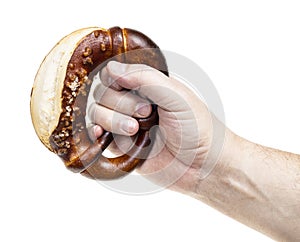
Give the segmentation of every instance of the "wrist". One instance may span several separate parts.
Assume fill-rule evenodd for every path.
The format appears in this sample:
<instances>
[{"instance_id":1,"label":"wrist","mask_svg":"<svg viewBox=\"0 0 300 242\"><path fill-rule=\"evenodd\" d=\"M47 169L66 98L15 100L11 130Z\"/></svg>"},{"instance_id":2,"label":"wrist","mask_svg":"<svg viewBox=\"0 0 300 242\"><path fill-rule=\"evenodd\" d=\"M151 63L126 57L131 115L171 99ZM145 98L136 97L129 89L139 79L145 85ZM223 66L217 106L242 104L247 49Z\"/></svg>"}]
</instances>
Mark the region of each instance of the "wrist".
<instances>
[{"instance_id":1,"label":"wrist","mask_svg":"<svg viewBox=\"0 0 300 242\"><path fill-rule=\"evenodd\" d=\"M221 149L216 149L213 143L211 149L216 151L214 152L210 151L206 159L203 163L203 165L200 169L200 176L198 177L197 184L193 192L193 196L201 200L209 201L214 195L212 193L213 190L217 191L220 186L220 182L226 178L226 176L229 176L228 170L235 165L236 159L242 155L240 153L242 148L241 143L242 138L240 137L224 126L224 135L222 141L222 145ZM205 167L210 166L210 170Z\"/></svg>"}]
</instances>

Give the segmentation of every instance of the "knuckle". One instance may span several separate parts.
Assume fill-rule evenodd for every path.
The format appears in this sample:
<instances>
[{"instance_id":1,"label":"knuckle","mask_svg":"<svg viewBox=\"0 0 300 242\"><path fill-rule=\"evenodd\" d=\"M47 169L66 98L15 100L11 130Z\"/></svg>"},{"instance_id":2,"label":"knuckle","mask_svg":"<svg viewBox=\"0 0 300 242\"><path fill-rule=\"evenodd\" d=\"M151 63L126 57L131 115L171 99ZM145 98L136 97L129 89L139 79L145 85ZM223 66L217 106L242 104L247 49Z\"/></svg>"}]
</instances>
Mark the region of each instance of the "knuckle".
<instances>
[{"instance_id":1,"label":"knuckle","mask_svg":"<svg viewBox=\"0 0 300 242\"><path fill-rule=\"evenodd\" d=\"M111 131L112 131L113 127L113 121L114 121L112 117L110 116L112 115L107 115L104 119L102 116L100 123L100 125L104 127L106 130Z\"/></svg>"},{"instance_id":2,"label":"knuckle","mask_svg":"<svg viewBox=\"0 0 300 242\"><path fill-rule=\"evenodd\" d=\"M95 114L96 108L96 103L93 103L89 106L88 111L88 115L91 120L94 121Z\"/></svg>"},{"instance_id":3,"label":"knuckle","mask_svg":"<svg viewBox=\"0 0 300 242\"><path fill-rule=\"evenodd\" d=\"M98 100L99 94L101 88L101 84L100 84L96 86L94 92L93 91L93 96L95 100Z\"/></svg>"}]
</instances>

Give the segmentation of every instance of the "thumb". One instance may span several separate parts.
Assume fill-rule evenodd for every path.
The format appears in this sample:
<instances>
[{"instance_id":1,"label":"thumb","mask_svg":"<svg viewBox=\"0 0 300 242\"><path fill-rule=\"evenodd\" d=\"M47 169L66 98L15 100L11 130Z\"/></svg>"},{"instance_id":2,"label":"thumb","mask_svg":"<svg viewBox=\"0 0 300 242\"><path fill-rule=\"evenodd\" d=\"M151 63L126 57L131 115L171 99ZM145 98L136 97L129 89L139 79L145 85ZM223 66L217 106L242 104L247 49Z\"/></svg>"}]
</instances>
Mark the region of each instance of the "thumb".
<instances>
[{"instance_id":1,"label":"thumb","mask_svg":"<svg viewBox=\"0 0 300 242\"><path fill-rule=\"evenodd\" d=\"M186 93L188 88L177 80L168 77L161 72L149 66L141 64L125 64L114 61L112 61L107 64L107 71L109 76L114 80L121 86L127 89L136 90L140 95L145 97L151 100L156 104L162 108L168 111L181 111L185 102L181 102Z\"/></svg>"}]
</instances>

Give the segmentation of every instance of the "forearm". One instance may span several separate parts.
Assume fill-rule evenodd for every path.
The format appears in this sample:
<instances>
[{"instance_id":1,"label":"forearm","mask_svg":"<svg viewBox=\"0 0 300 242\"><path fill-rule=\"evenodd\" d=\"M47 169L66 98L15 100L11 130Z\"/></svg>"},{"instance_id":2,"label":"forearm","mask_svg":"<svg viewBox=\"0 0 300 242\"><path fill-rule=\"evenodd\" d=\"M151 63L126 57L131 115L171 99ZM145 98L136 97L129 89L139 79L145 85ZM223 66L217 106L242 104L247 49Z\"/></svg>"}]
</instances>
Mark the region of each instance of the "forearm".
<instances>
[{"instance_id":1,"label":"forearm","mask_svg":"<svg viewBox=\"0 0 300 242\"><path fill-rule=\"evenodd\" d=\"M300 241L300 156L298 155L276 150L255 144L241 138L228 131L227 133L223 151L219 162L211 174L204 180L199 182L195 196L224 213L257 230L264 233L273 238L282 241Z\"/></svg>"}]
</instances>

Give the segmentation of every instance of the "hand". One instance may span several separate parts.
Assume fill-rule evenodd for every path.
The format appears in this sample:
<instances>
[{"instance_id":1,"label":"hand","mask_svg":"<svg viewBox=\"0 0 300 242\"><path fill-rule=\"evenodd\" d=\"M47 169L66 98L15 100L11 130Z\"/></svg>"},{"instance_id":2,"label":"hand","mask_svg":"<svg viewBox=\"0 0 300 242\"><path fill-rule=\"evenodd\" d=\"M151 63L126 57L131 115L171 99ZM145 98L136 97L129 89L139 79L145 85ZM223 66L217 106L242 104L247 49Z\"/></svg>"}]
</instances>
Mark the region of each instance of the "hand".
<instances>
[{"instance_id":1,"label":"hand","mask_svg":"<svg viewBox=\"0 0 300 242\"><path fill-rule=\"evenodd\" d=\"M293 154L265 147L251 142L236 135L228 129L211 114L199 96L188 87L174 78L165 76L158 71L143 65L130 65L111 62L103 69L101 78L104 84L97 87L94 96L99 104L93 104L89 111L90 118L96 125L92 127L90 134L93 139L100 136L104 129L122 135L116 139L112 150L117 153L122 152L124 144L131 145L131 137L138 131L138 122L132 117L144 117L150 114L150 103L146 100L151 100L158 105L159 123L159 132L157 132L153 149L149 157L139 169L139 172L155 183L192 196L206 203L233 218L277 240L284 241L300 241L300 175L300 155ZM117 142L120 137L123 142ZM127 90L134 90L133 94Z\"/></svg>"},{"instance_id":2,"label":"hand","mask_svg":"<svg viewBox=\"0 0 300 242\"><path fill-rule=\"evenodd\" d=\"M122 136L117 138L113 146L114 153L123 153L119 151L124 149L127 142L127 147L131 144L131 140L123 136L132 136L138 131L138 122L132 117L147 117L151 112L150 100L158 105L159 123L159 130L157 133L153 149L148 158L139 169L139 172L156 183L162 186L167 186L172 185L171 188L184 191L194 191L198 183L200 177L199 173L205 161L211 162L213 167L214 161L210 161L208 156L212 142L212 131L215 118L209 111L198 95L191 89L184 84L174 78L166 76L160 72L154 69L144 65L133 65L123 64L116 62L109 62L106 67L102 70L101 75L102 83L95 89L94 96L97 103L90 107L89 114L91 121L96 125L91 128L90 136L94 139L102 135L103 129ZM216 149L216 153L209 156L217 158L219 150ZM126 90L134 90L135 93L129 92ZM118 142L117 139L122 139L122 142Z\"/></svg>"}]
</instances>

